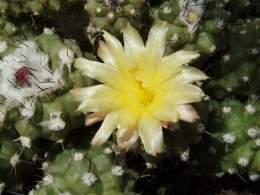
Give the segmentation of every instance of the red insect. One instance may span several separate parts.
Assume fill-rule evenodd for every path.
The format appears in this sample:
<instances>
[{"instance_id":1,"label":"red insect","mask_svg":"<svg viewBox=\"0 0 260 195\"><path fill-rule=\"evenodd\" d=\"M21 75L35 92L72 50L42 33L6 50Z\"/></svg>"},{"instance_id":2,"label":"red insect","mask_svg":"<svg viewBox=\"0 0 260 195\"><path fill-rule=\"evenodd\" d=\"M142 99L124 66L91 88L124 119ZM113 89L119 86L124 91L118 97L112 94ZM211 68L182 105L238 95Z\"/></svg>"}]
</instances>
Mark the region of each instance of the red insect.
<instances>
[{"instance_id":1,"label":"red insect","mask_svg":"<svg viewBox=\"0 0 260 195\"><path fill-rule=\"evenodd\" d=\"M26 67L21 67L23 68L18 69L16 73L15 72L16 83L17 85L22 86L22 87L26 85L30 85L29 81L30 79L30 77L32 74L30 69Z\"/></svg>"}]
</instances>

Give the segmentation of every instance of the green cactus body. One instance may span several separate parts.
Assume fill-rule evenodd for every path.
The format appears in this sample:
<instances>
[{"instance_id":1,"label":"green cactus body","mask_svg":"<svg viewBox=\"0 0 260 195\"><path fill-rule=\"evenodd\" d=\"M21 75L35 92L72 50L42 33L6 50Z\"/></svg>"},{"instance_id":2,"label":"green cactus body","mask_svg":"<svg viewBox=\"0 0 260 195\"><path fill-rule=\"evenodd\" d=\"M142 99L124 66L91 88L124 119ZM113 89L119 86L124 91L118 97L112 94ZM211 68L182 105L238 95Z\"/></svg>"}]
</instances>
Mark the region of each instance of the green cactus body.
<instances>
[{"instance_id":1,"label":"green cactus body","mask_svg":"<svg viewBox=\"0 0 260 195\"><path fill-rule=\"evenodd\" d=\"M223 28L228 17L228 15L224 9L215 4L211 5L212 2L206 5L201 0L195 1L176 0L172 1L162 1L162 3L156 6L151 8L150 14L154 20L162 20L167 21L170 25L168 36L168 47L166 52L172 53L171 52L183 47L194 50L199 50L206 55L210 55L214 53L216 49L216 43L218 38L223 30ZM221 15L221 18L218 16Z\"/></svg>"},{"instance_id":2,"label":"green cactus body","mask_svg":"<svg viewBox=\"0 0 260 195\"><path fill-rule=\"evenodd\" d=\"M38 189L33 192L34 195L44 195L50 194L57 195L62 193L73 194L104 194L109 195L120 194L124 194L124 189L125 183L124 181L127 176L125 170L120 166L113 166L113 162L111 154L104 154L104 147L93 147L85 151L71 150L67 150L57 155L53 161L48 161L47 163L48 165L45 171L45 175L43 178L43 182Z\"/></svg>"},{"instance_id":3,"label":"green cactus body","mask_svg":"<svg viewBox=\"0 0 260 195\"><path fill-rule=\"evenodd\" d=\"M0 15L0 35L1 41L4 41L8 36L12 36L16 34L17 32L17 26L12 22L4 15ZM3 51L3 46L1 50L0 55ZM1 3L0 1L0 5L1 7Z\"/></svg>"},{"instance_id":4,"label":"green cactus body","mask_svg":"<svg viewBox=\"0 0 260 195\"><path fill-rule=\"evenodd\" d=\"M219 99L221 99L231 95L242 96L247 97L259 93L259 85L256 83L259 83L259 72L260 70L258 52L259 54L259 49L257 45L258 44L256 40L259 40L259 21L255 20L249 20L247 24L240 20L238 20L238 25L229 26L229 31L225 34L228 38L228 42L225 42L227 50L223 56L220 62L216 62L211 68L212 78L206 86L206 88L211 95Z\"/></svg>"},{"instance_id":5,"label":"green cactus body","mask_svg":"<svg viewBox=\"0 0 260 195\"><path fill-rule=\"evenodd\" d=\"M16 128L20 135L28 137L31 139L46 138L50 140L57 141L64 138L68 134L69 130L81 127L84 122L84 117L80 113L75 111L78 105L78 103L69 95L66 95L55 98L54 102L42 103L36 109L34 117L31 119L26 119L16 122Z\"/></svg>"},{"instance_id":6,"label":"green cactus body","mask_svg":"<svg viewBox=\"0 0 260 195\"><path fill-rule=\"evenodd\" d=\"M0 162L1 160L0 169L0 194L3 192L5 187L10 190L14 190L15 186L22 184L23 180L34 172L36 167L35 165L34 158L35 152L34 148L29 148L24 146L19 142L27 142L23 137L17 138L17 133L12 129L5 129L0 132Z\"/></svg>"},{"instance_id":7,"label":"green cactus body","mask_svg":"<svg viewBox=\"0 0 260 195\"><path fill-rule=\"evenodd\" d=\"M25 14L42 15L49 16L50 14L54 14L63 9L63 7L72 2L79 2L79 0L30 0L22 0L18 1L6 0L2 0L0 4L0 11L9 15L17 16L21 14Z\"/></svg>"},{"instance_id":8,"label":"green cactus body","mask_svg":"<svg viewBox=\"0 0 260 195\"><path fill-rule=\"evenodd\" d=\"M228 100L220 103L215 101L210 102L211 111L210 116L210 120L207 128L211 138L205 143L201 145L201 150L194 157L195 159L200 155L202 159L197 162L198 166L205 168L206 163L207 164L211 165L215 173L231 173L229 174L239 173L248 174L251 180L255 180L259 177L260 171L259 161L260 143L259 136L260 138L260 125L259 121L260 117L259 113L260 109L260 105L258 101L244 104L236 100Z\"/></svg>"},{"instance_id":9,"label":"green cactus body","mask_svg":"<svg viewBox=\"0 0 260 195\"><path fill-rule=\"evenodd\" d=\"M114 0L89 0L85 5L85 9L90 17L90 22L89 26L87 30L89 39L93 44L95 37L95 33L101 30L106 30L116 35L120 35L120 33L127 23L131 23L133 25L137 28L140 29L143 23L144 17L146 11L145 4L145 0L128 0L124 1Z\"/></svg>"}]
</instances>

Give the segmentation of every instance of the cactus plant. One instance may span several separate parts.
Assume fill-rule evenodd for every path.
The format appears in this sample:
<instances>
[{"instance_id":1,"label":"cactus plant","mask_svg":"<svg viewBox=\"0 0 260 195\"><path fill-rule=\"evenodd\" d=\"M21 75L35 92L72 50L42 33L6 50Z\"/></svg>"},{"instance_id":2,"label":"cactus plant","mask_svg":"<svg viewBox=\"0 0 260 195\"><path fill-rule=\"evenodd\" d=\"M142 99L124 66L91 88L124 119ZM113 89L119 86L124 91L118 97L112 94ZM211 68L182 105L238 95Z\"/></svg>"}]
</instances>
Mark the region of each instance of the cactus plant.
<instances>
[{"instance_id":1,"label":"cactus plant","mask_svg":"<svg viewBox=\"0 0 260 195\"><path fill-rule=\"evenodd\" d=\"M0 0L0 194L58 195L97 194L219 194L219 188L246 188L253 193L251 186L255 186L259 195L260 167L260 103L258 98L260 94L260 61L259 54L260 32L260 8L258 0L63 0ZM197 58L193 65L203 71L187 66L190 61ZM200 82L206 78L210 76L205 83ZM208 184L210 189L204 190Z\"/></svg>"},{"instance_id":2,"label":"cactus plant","mask_svg":"<svg viewBox=\"0 0 260 195\"><path fill-rule=\"evenodd\" d=\"M62 194L108 194L106 195L113 194L127 194L128 192L124 190L127 185L125 180L128 176L126 168L121 165L114 165L112 154L108 154L104 152L105 147L94 147L83 151L74 149L70 150L66 150L59 154L52 160L47 161L43 163L44 175L42 179L42 183L34 190L31 192L35 195L44 195L51 194L55 195Z\"/></svg>"},{"instance_id":3,"label":"cactus plant","mask_svg":"<svg viewBox=\"0 0 260 195\"><path fill-rule=\"evenodd\" d=\"M239 20L236 22L240 25L229 25L226 34L228 41L225 42L226 48L223 55L221 60L212 65L210 69L211 75L212 73L212 78L206 87L209 93L213 96L219 99L224 98L231 95L248 97L259 93L259 73L260 69L259 62L259 54L258 41L260 37L259 34L260 33L259 26L260 25L259 20L249 20L245 23L243 20Z\"/></svg>"},{"instance_id":4,"label":"cactus plant","mask_svg":"<svg viewBox=\"0 0 260 195\"><path fill-rule=\"evenodd\" d=\"M35 37L31 40L27 40L16 43L17 48L8 48L2 54L2 60L0 63L1 75L1 88L5 89L0 92L2 100L1 107L1 122L3 127L5 117L9 118L6 125L9 125L12 119L19 132L24 135L33 137L40 132L36 129L42 128L46 130L50 130L48 136L53 131L57 131L65 128L71 126L74 117L79 119L80 115L76 113L72 112L73 105L77 105L70 96L65 93L74 86L78 86L82 82L87 82L86 79L81 78L80 73L72 72L71 66L76 55L80 56L81 52L75 43L70 40L66 40L62 41L57 35L45 31L45 33ZM65 104L70 104L70 108L66 108ZM68 121L62 121L63 116ZM73 77L78 79L72 82ZM29 136L28 133L33 135ZM15 112L17 116L15 117Z\"/></svg>"},{"instance_id":5,"label":"cactus plant","mask_svg":"<svg viewBox=\"0 0 260 195\"><path fill-rule=\"evenodd\" d=\"M151 9L150 13L154 20L163 20L169 22L171 25L168 34L168 52L171 52L177 49L182 47L191 48L195 50L199 50L203 53L207 55L211 55L216 51L218 37L220 37L226 22L228 19L228 13L218 3L210 2L206 3L201 0L196 1L178 0L170 0L168 1L162 1L161 4L155 6Z\"/></svg>"},{"instance_id":6,"label":"cactus plant","mask_svg":"<svg viewBox=\"0 0 260 195\"><path fill-rule=\"evenodd\" d=\"M259 120L260 114L260 106L259 101L250 101L245 104L235 100L228 100L223 102L211 101L210 104L211 109L210 116L210 120L208 124L207 129L210 139L204 141L204 143L200 145L201 150L197 153L194 154L194 161L196 166L200 167L204 174L214 173L218 176L224 175L224 173L235 174L247 174L251 180L255 181L259 178L260 170L259 164L260 150L260 144L259 139L260 133L259 129L260 125ZM204 168L206 164L211 165L212 170Z\"/></svg>"},{"instance_id":7,"label":"cactus plant","mask_svg":"<svg viewBox=\"0 0 260 195\"><path fill-rule=\"evenodd\" d=\"M90 21L89 25L87 29L88 36L91 42L93 43L96 37L95 35L102 30L106 30L118 36L124 28L129 23L136 27L136 28L140 29L144 23L144 17L146 13L146 5L144 0L89 0L85 5L85 9L90 17Z\"/></svg>"},{"instance_id":8,"label":"cactus plant","mask_svg":"<svg viewBox=\"0 0 260 195\"><path fill-rule=\"evenodd\" d=\"M12 15L16 16L22 14L44 15L48 16L48 14L57 12L61 10L65 5L70 3L80 1L78 0L51 0L46 0L42 1L34 0L22 0L18 1L6 0L2 0L0 3L0 12L8 15Z\"/></svg>"}]
</instances>

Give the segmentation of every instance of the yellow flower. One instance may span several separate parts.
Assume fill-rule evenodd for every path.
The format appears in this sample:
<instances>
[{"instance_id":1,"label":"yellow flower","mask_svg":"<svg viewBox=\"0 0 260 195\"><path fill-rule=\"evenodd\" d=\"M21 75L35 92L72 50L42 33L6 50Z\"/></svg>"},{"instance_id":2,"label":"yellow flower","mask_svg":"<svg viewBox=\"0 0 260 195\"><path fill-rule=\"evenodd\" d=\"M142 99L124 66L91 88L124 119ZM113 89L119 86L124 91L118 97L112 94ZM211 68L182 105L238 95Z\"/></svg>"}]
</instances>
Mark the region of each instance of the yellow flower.
<instances>
[{"instance_id":1,"label":"yellow flower","mask_svg":"<svg viewBox=\"0 0 260 195\"><path fill-rule=\"evenodd\" d=\"M98 80L101 84L85 88L73 89L71 92L76 99L82 102L77 110L84 112L92 112L87 116L86 125L90 125L98 121L104 120L100 128L97 132L92 141L92 145L99 145L104 143L110 136L115 129L117 129L116 135L119 147L128 150L137 140L140 137L146 152L152 155L162 152L163 148L163 140L162 125L168 122L176 122L182 120L192 122L198 118L196 111L189 103L201 101L204 94L200 88L190 83L201 80L207 79L206 75L197 68L183 66L200 55L195 52L181 50L167 56L164 56L166 34L168 30L167 24L163 22L159 22L152 27L149 33L147 42L144 44L142 39L136 30L129 25L123 30L124 47L121 42L106 31L103 36L106 41L100 41L98 51L98 55L104 63L78 58L75 63L75 67L91 78Z\"/></svg>"}]
</instances>

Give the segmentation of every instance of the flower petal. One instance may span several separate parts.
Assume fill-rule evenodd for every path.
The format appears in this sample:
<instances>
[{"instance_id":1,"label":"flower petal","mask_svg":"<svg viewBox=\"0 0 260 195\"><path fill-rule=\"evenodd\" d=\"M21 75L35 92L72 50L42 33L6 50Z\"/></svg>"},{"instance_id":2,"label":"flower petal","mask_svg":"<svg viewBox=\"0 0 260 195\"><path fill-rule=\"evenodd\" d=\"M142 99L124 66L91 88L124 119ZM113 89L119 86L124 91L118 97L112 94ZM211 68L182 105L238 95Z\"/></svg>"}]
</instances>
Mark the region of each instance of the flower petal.
<instances>
[{"instance_id":1,"label":"flower petal","mask_svg":"<svg viewBox=\"0 0 260 195\"><path fill-rule=\"evenodd\" d=\"M192 67L184 67L181 71L173 80L173 82L182 83L191 83L202 80L205 80L209 78L205 73L196 68Z\"/></svg>"},{"instance_id":2,"label":"flower petal","mask_svg":"<svg viewBox=\"0 0 260 195\"><path fill-rule=\"evenodd\" d=\"M177 73L179 72L181 67L185 64L189 63L192 60L198 57L200 55L196 52L181 50L180 50L168 56L163 57L161 61L161 68L157 74L160 78L157 80L160 82L170 79Z\"/></svg>"},{"instance_id":3,"label":"flower petal","mask_svg":"<svg viewBox=\"0 0 260 195\"><path fill-rule=\"evenodd\" d=\"M99 62L85 59L83 58L77 58L75 61L75 67L80 70L87 76L97 80L101 82L106 82L105 77L112 73L116 71L112 66Z\"/></svg>"},{"instance_id":4,"label":"flower petal","mask_svg":"<svg viewBox=\"0 0 260 195\"><path fill-rule=\"evenodd\" d=\"M169 90L166 94L165 99L168 103L171 103L175 105L178 104L184 104L201 101L201 100L204 95L203 91L198 87L194 85L190 84L180 84L176 83L173 85L169 85Z\"/></svg>"},{"instance_id":5,"label":"flower petal","mask_svg":"<svg viewBox=\"0 0 260 195\"><path fill-rule=\"evenodd\" d=\"M105 97L97 97L93 98L89 98L82 102L79 106L77 110L79 111L86 112L109 112L114 110L120 108L120 101L119 103L116 99Z\"/></svg>"},{"instance_id":6,"label":"flower petal","mask_svg":"<svg viewBox=\"0 0 260 195\"><path fill-rule=\"evenodd\" d=\"M119 128L117 132L117 142L119 147L127 151L128 150L130 149L132 145L136 142L139 136L137 131L133 129L129 128Z\"/></svg>"},{"instance_id":7,"label":"flower petal","mask_svg":"<svg viewBox=\"0 0 260 195\"><path fill-rule=\"evenodd\" d=\"M140 53L144 51L144 45L143 40L137 31L128 23L126 27L123 31L124 45L124 51L131 56L135 57L135 55L139 55Z\"/></svg>"},{"instance_id":8,"label":"flower petal","mask_svg":"<svg viewBox=\"0 0 260 195\"><path fill-rule=\"evenodd\" d=\"M163 148L163 135L162 128L161 124L159 120L153 117L148 115L145 115L141 117L139 124L139 129L138 131L140 136L146 152L154 156L159 153L162 152Z\"/></svg>"},{"instance_id":9,"label":"flower petal","mask_svg":"<svg viewBox=\"0 0 260 195\"><path fill-rule=\"evenodd\" d=\"M79 105L78 110L85 112L107 112L116 109L121 105L119 95L120 97L120 93L119 91L109 87L110 86L102 85L96 85L98 86L89 87L84 91L85 99L83 95L82 99L82 103Z\"/></svg>"},{"instance_id":10,"label":"flower petal","mask_svg":"<svg viewBox=\"0 0 260 195\"><path fill-rule=\"evenodd\" d=\"M97 52L98 56L101 58L104 63L112 65L116 65L115 64L114 56L111 53L111 52L108 47L107 47L105 42L101 41L100 40Z\"/></svg>"},{"instance_id":11,"label":"flower petal","mask_svg":"<svg viewBox=\"0 0 260 195\"><path fill-rule=\"evenodd\" d=\"M150 55L151 58L157 59L163 56L165 49L166 33L167 35L168 29L168 24L165 22L158 22L152 27L149 33L148 38L146 44L146 50Z\"/></svg>"},{"instance_id":12,"label":"flower petal","mask_svg":"<svg viewBox=\"0 0 260 195\"><path fill-rule=\"evenodd\" d=\"M123 51L123 47L120 41L115 37L109 33L105 31L102 32L104 32L103 36L105 40L105 42L108 47L114 51L112 52L117 52L115 51L121 52Z\"/></svg>"},{"instance_id":13,"label":"flower petal","mask_svg":"<svg viewBox=\"0 0 260 195\"><path fill-rule=\"evenodd\" d=\"M107 52L106 59L107 61L108 59L107 55L108 56L109 54L112 58L115 64L120 71L126 72L127 66L129 62L127 62L127 59L123 49L123 47L119 40L108 32L104 31L103 38L104 36L105 42L105 43L100 45L101 47L101 51L99 51L100 57L103 57L105 61L104 55L105 56L104 52L106 51ZM103 50L102 48L103 46ZM111 59L110 60L111 62Z\"/></svg>"},{"instance_id":14,"label":"flower petal","mask_svg":"<svg viewBox=\"0 0 260 195\"><path fill-rule=\"evenodd\" d=\"M105 118L106 114L105 113L95 112L96 113L92 113L88 115L87 116L85 121L85 125L87 126L90 126L96 123L101 121Z\"/></svg>"},{"instance_id":15,"label":"flower petal","mask_svg":"<svg viewBox=\"0 0 260 195\"><path fill-rule=\"evenodd\" d=\"M198 118L199 120L199 116L195 109L190 105L176 105L176 108L178 112L180 115L180 119L187 122L195 122Z\"/></svg>"},{"instance_id":16,"label":"flower petal","mask_svg":"<svg viewBox=\"0 0 260 195\"><path fill-rule=\"evenodd\" d=\"M122 81L125 80L122 74L119 74L119 72L113 66L106 64L94 61L89 60L82 58L77 58L75 62L75 67L82 71L85 75L89 77L97 80L108 85L112 86L116 88L124 87L125 85L122 86Z\"/></svg>"},{"instance_id":17,"label":"flower petal","mask_svg":"<svg viewBox=\"0 0 260 195\"><path fill-rule=\"evenodd\" d=\"M162 121L166 121L177 122L179 118L179 114L176 110L176 108L172 105L165 103L164 105L154 111L153 114L156 118Z\"/></svg>"},{"instance_id":18,"label":"flower petal","mask_svg":"<svg viewBox=\"0 0 260 195\"><path fill-rule=\"evenodd\" d=\"M114 111L116 112L109 113L105 118L100 128L95 135L91 142L93 146L94 145L100 145L104 143L110 136L115 129L117 125L119 116L120 115L120 111Z\"/></svg>"},{"instance_id":19,"label":"flower petal","mask_svg":"<svg viewBox=\"0 0 260 195\"><path fill-rule=\"evenodd\" d=\"M162 66L170 66L179 67L190 62L190 61L199 57L199 53L192 51L180 50L170 55L166 56L162 58L162 64L165 64Z\"/></svg>"},{"instance_id":20,"label":"flower petal","mask_svg":"<svg viewBox=\"0 0 260 195\"><path fill-rule=\"evenodd\" d=\"M107 89L107 87L106 86L101 84L102 85L97 85L89 87L83 88L77 88L70 90L70 94L75 97L77 101L83 101L92 96L100 91Z\"/></svg>"}]
</instances>

